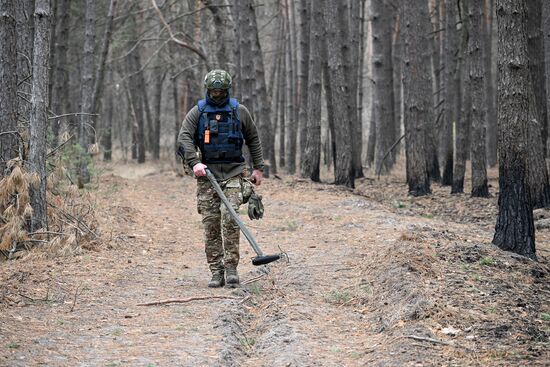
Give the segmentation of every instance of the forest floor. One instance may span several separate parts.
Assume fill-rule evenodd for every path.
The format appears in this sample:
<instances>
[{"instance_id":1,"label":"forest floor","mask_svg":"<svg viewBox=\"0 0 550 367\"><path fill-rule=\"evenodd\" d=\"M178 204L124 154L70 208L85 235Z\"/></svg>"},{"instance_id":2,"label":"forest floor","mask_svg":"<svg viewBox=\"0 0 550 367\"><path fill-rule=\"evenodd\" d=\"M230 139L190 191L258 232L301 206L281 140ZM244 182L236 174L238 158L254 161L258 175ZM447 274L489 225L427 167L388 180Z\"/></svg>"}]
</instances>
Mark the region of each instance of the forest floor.
<instances>
[{"instance_id":1,"label":"forest floor","mask_svg":"<svg viewBox=\"0 0 550 367\"><path fill-rule=\"evenodd\" d=\"M245 220L265 253L287 252L290 262L279 262L258 268L251 265L252 251L242 236L240 275L244 285L238 289L207 289L210 275L206 265L199 214L196 210L194 178L178 176L171 168L151 165L117 165L103 166L97 191L97 207L103 241L102 245L55 257L35 249L17 261L4 261L0 266L0 366L479 366L548 366L550 362L550 231L542 218L538 222L537 239L538 263L497 249L491 243L496 215L496 196L488 199L471 199L468 194L450 196L449 189L433 184L433 195L421 198L408 197L403 177L359 179L355 191L283 175L265 180L258 191L263 195L266 212L262 222ZM138 304L174 298L189 300L185 303L145 306ZM496 194L497 181L491 178L491 194ZM538 218L549 216L547 212L537 212Z\"/></svg>"}]
</instances>

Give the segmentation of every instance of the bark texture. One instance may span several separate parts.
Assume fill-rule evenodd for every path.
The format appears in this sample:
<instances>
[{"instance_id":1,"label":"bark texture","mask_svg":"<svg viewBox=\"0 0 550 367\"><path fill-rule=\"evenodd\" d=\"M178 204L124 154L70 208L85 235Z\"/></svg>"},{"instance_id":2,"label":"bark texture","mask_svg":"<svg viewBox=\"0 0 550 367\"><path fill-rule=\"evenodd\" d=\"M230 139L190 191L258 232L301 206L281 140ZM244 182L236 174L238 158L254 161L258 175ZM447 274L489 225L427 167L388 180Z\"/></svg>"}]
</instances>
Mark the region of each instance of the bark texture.
<instances>
[{"instance_id":1,"label":"bark texture","mask_svg":"<svg viewBox=\"0 0 550 367\"><path fill-rule=\"evenodd\" d=\"M425 44L429 26L428 3L422 0L403 1L403 10L404 16L402 20L403 24L404 48L403 82L404 94L404 117L406 132L406 160L407 180L410 194L414 196L425 195L431 193L427 167L425 131L432 116L432 92L430 69L430 50Z\"/></svg>"},{"instance_id":2,"label":"bark texture","mask_svg":"<svg viewBox=\"0 0 550 367\"><path fill-rule=\"evenodd\" d=\"M546 93L545 77L544 54L544 48L541 27L541 18L542 6L540 0L531 0L526 3L527 9L527 27L528 47L529 67L532 85L534 90L534 98L533 103L530 107L529 142L529 181L529 185L533 202L534 208L546 207L550 205L550 189L546 164L545 157L547 134Z\"/></svg>"},{"instance_id":3,"label":"bark texture","mask_svg":"<svg viewBox=\"0 0 550 367\"><path fill-rule=\"evenodd\" d=\"M460 79L456 77L457 69L457 60L459 33L457 30L457 2L453 0L445 0L445 20L444 49L444 55L443 55L445 67L443 75L445 113L442 117L440 136L440 152L443 171L442 176L442 185L452 185L453 181L454 153L453 138L453 126L458 123L458 108L457 101L460 90Z\"/></svg>"},{"instance_id":4,"label":"bark texture","mask_svg":"<svg viewBox=\"0 0 550 367\"><path fill-rule=\"evenodd\" d=\"M30 187L30 201L33 212L31 219L31 232L42 228L46 229L48 225L47 216L46 177L46 163L47 143L46 139L47 127L47 120L49 73L49 58L51 29L50 24L51 12L49 0L37 0L35 4L34 22L35 26L32 87L29 158L29 171L37 175L40 182Z\"/></svg>"},{"instance_id":5,"label":"bark texture","mask_svg":"<svg viewBox=\"0 0 550 367\"><path fill-rule=\"evenodd\" d=\"M300 51L299 60L299 73L298 77L299 81L299 127L299 148L302 163L305 154L308 132L308 94L310 90L308 83L308 66L311 43L309 42L310 38L310 18L311 14L310 9L310 5L311 1L305 0L300 0L299 17L299 47ZM315 19L316 22L321 20Z\"/></svg>"},{"instance_id":6,"label":"bark texture","mask_svg":"<svg viewBox=\"0 0 550 367\"><path fill-rule=\"evenodd\" d=\"M395 140L394 92L393 85L392 46L392 22L387 20L392 19L391 4L384 0L371 0L372 36L372 69L374 84L373 100L376 119L376 141L374 165L377 172L384 174L388 174L395 160L391 152L387 158L382 160L385 155Z\"/></svg>"},{"instance_id":7,"label":"bark texture","mask_svg":"<svg viewBox=\"0 0 550 367\"><path fill-rule=\"evenodd\" d=\"M529 62L527 46L527 17L525 0L497 0L498 44L498 120L499 126L498 145L499 167L499 209L493 243L504 250L512 251L531 258L536 258L535 247L535 235L531 199L527 181L528 165L528 142L529 110L534 101L533 89L529 72Z\"/></svg>"},{"instance_id":8,"label":"bark texture","mask_svg":"<svg viewBox=\"0 0 550 367\"><path fill-rule=\"evenodd\" d=\"M13 134L17 131L17 57L16 46L17 42L16 33L16 27L15 8L12 0L0 0L0 41L0 82L0 134L0 169L0 179L4 176L6 168L6 162L11 159L17 157L18 147L18 140L17 135Z\"/></svg>"},{"instance_id":9,"label":"bark texture","mask_svg":"<svg viewBox=\"0 0 550 367\"><path fill-rule=\"evenodd\" d=\"M328 1L326 8L326 21L328 49L328 67L330 84L332 91L332 107L334 115L338 117L338 126L333 129L332 137L334 141L335 153L335 164L334 171L336 184L350 187L354 187L354 174L352 165L351 122L351 117L348 110L347 98L349 97L349 86L346 78L344 64L344 54L339 46L345 44L344 39L346 32L344 17L346 16L345 11L345 3Z\"/></svg>"},{"instance_id":10,"label":"bark texture","mask_svg":"<svg viewBox=\"0 0 550 367\"><path fill-rule=\"evenodd\" d=\"M91 141L96 141L90 137L94 132L91 128L94 124L93 119L91 115L93 106L94 80L94 57L95 35L96 1L92 0L86 0L85 31L85 36L84 45L81 63L81 87L80 91L81 109L83 113L80 117L79 126L79 144L81 148L79 167L78 185L81 189L85 184L90 182L90 175L88 167L88 162L90 158L88 151L88 146Z\"/></svg>"},{"instance_id":11,"label":"bark texture","mask_svg":"<svg viewBox=\"0 0 550 367\"><path fill-rule=\"evenodd\" d=\"M17 74L18 92L20 96L18 99L18 120L23 122L28 125L30 120L31 106L30 100L32 89L32 70L33 56L34 34L34 26L33 15L35 11L34 0L19 0L14 2L16 9L17 35Z\"/></svg>"},{"instance_id":12,"label":"bark texture","mask_svg":"<svg viewBox=\"0 0 550 367\"><path fill-rule=\"evenodd\" d=\"M485 89L484 78L486 73L484 66L481 48L482 24L482 17L481 8L477 2L473 0L469 0L468 15L470 28L471 32L468 40L469 68L470 89L472 105L471 154L472 176L472 188L471 195L474 197L489 197L489 192L487 183L485 125L486 117L486 108Z\"/></svg>"},{"instance_id":13,"label":"bark texture","mask_svg":"<svg viewBox=\"0 0 550 367\"><path fill-rule=\"evenodd\" d=\"M486 113L487 129L486 133L487 147L487 163L493 168L497 163L497 114L496 107L495 88L493 74L494 69L493 56L493 26L494 0L484 0L484 6L482 32L483 41L483 54L485 70L485 98L487 109Z\"/></svg>"},{"instance_id":14,"label":"bark texture","mask_svg":"<svg viewBox=\"0 0 550 367\"><path fill-rule=\"evenodd\" d=\"M469 19L467 16L467 4L461 0L460 5L461 33L460 31L461 39L458 54L459 56L456 76L459 77L461 84L461 89L457 99L460 98L460 103L457 108L458 116L455 132L455 151L453 173L453 181L451 193L455 194L464 192L464 179L469 147L468 140L468 136L471 114L471 105L472 101L471 97L470 88L469 69L470 59L467 52L469 32Z\"/></svg>"},{"instance_id":15,"label":"bark texture","mask_svg":"<svg viewBox=\"0 0 550 367\"><path fill-rule=\"evenodd\" d=\"M301 177L307 177L316 182L320 182L320 161L321 139L321 109L318 102L321 100L322 82L322 49L324 26L324 0L318 0L311 8L311 13L316 22L312 22L309 37L309 42L310 48L309 57L308 95L307 93L308 100L306 146L301 162Z\"/></svg>"},{"instance_id":16,"label":"bark texture","mask_svg":"<svg viewBox=\"0 0 550 367\"><path fill-rule=\"evenodd\" d=\"M70 4L69 0L58 0L57 12L56 37L55 45L56 53L55 62L53 73L53 84L51 100L51 104L53 112L59 115L68 113L69 88L67 87L69 79L67 64L68 43L69 37L70 13ZM63 118L59 118L52 121L53 144L57 146L60 132L67 128L67 119Z\"/></svg>"}]
</instances>

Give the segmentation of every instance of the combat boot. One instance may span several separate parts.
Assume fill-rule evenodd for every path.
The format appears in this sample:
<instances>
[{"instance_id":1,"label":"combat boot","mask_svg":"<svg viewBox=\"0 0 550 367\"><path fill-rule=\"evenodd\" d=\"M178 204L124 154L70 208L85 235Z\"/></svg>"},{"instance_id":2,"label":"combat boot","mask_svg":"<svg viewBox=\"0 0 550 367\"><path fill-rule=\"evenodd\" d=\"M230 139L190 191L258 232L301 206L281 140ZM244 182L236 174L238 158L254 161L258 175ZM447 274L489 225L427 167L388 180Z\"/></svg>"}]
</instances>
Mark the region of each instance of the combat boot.
<instances>
[{"instance_id":1,"label":"combat boot","mask_svg":"<svg viewBox=\"0 0 550 367\"><path fill-rule=\"evenodd\" d=\"M228 287L233 287L238 286L240 282L239 279L236 267L232 266L226 269L226 282Z\"/></svg>"},{"instance_id":2,"label":"combat boot","mask_svg":"<svg viewBox=\"0 0 550 367\"><path fill-rule=\"evenodd\" d=\"M212 273L212 277L209 283L208 282L208 287L212 288L216 288L223 287L225 283L224 275L224 271L223 270L219 270L217 271L213 271Z\"/></svg>"}]
</instances>

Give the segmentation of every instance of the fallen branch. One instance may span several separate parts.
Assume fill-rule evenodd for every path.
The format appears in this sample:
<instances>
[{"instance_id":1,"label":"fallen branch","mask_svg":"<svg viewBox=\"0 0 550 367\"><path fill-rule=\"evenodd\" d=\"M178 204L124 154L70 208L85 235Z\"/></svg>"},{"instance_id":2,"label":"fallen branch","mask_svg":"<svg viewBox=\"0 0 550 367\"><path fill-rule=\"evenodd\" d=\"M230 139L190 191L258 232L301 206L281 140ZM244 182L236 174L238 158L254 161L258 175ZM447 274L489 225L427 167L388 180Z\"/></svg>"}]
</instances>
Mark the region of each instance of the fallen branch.
<instances>
[{"instance_id":1,"label":"fallen branch","mask_svg":"<svg viewBox=\"0 0 550 367\"><path fill-rule=\"evenodd\" d=\"M174 303L187 303L193 301L199 300L218 299L223 299L238 300L242 299L240 297L226 296L205 296L203 297L192 297L184 299L169 299L158 301L137 304L137 306L147 306L160 305Z\"/></svg>"},{"instance_id":2,"label":"fallen branch","mask_svg":"<svg viewBox=\"0 0 550 367\"><path fill-rule=\"evenodd\" d=\"M240 283L243 285L245 285L256 281L266 276L268 274L262 274L262 275L246 280Z\"/></svg>"},{"instance_id":3,"label":"fallen branch","mask_svg":"<svg viewBox=\"0 0 550 367\"><path fill-rule=\"evenodd\" d=\"M440 340L432 338L426 337L417 336L413 335L406 335L408 336L404 336L404 337L412 339L421 341L425 341L437 344L445 345L450 346L457 346L453 343L447 342Z\"/></svg>"}]
</instances>

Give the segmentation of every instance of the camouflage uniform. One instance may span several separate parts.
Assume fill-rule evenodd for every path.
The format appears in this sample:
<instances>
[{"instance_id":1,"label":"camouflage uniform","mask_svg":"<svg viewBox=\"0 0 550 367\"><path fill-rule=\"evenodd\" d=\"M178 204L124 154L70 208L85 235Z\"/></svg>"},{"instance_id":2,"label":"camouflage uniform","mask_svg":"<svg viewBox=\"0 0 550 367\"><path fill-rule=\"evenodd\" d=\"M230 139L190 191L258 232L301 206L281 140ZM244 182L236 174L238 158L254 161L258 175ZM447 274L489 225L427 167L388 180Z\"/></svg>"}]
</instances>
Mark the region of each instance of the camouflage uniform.
<instances>
[{"instance_id":1,"label":"camouflage uniform","mask_svg":"<svg viewBox=\"0 0 550 367\"><path fill-rule=\"evenodd\" d=\"M197 203L198 211L202 216L202 220L205 230L205 250L208 264L212 272L221 271L227 266L237 266L239 262L239 242L240 230L237 223L233 220L225 206L206 177L200 177L197 181ZM219 183L225 195L236 211L243 202L243 187L248 184L243 180L241 175L239 175L220 182Z\"/></svg>"},{"instance_id":2,"label":"camouflage uniform","mask_svg":"<svg viewBox=\"0 0 550 367\"><path fill-rule=\"evenodd\" d=\"M213 274L213 280L208 285L214 287L223 286L223 277L224 271L227 278L227 283L238 284L238 278L236 268L239 262L239 244L240 230L237 223L233 221L227 209L206 177L199 177L197 181L197 203L198 211L202 216L205 233L205 250L209 267ZM203 153L206 136L199 138L199 123L204 110L195 105L187 114L182 124L178 138L178 152L190 169L201 163L205 164L217 180L232 206L237 212L243 201L243 192L250 194L252 184L247 181L246 165L243 158L224 161L218 161L214 158L207 159L197 153L197 148ZM240 124L239 128L243 139L249 151L253 170L263 171L264 164L260 139L256 126L248 109L239 103L237 114ZM199 104L205 101L210 106L224 107L231 103L229 92L232 83L230 75L222 70L213 70L206 75L205 80L206 96ZM218 100L210 96L210 90L226 90L225 96L217 95Z\"/></svg>"}]
</instances>

